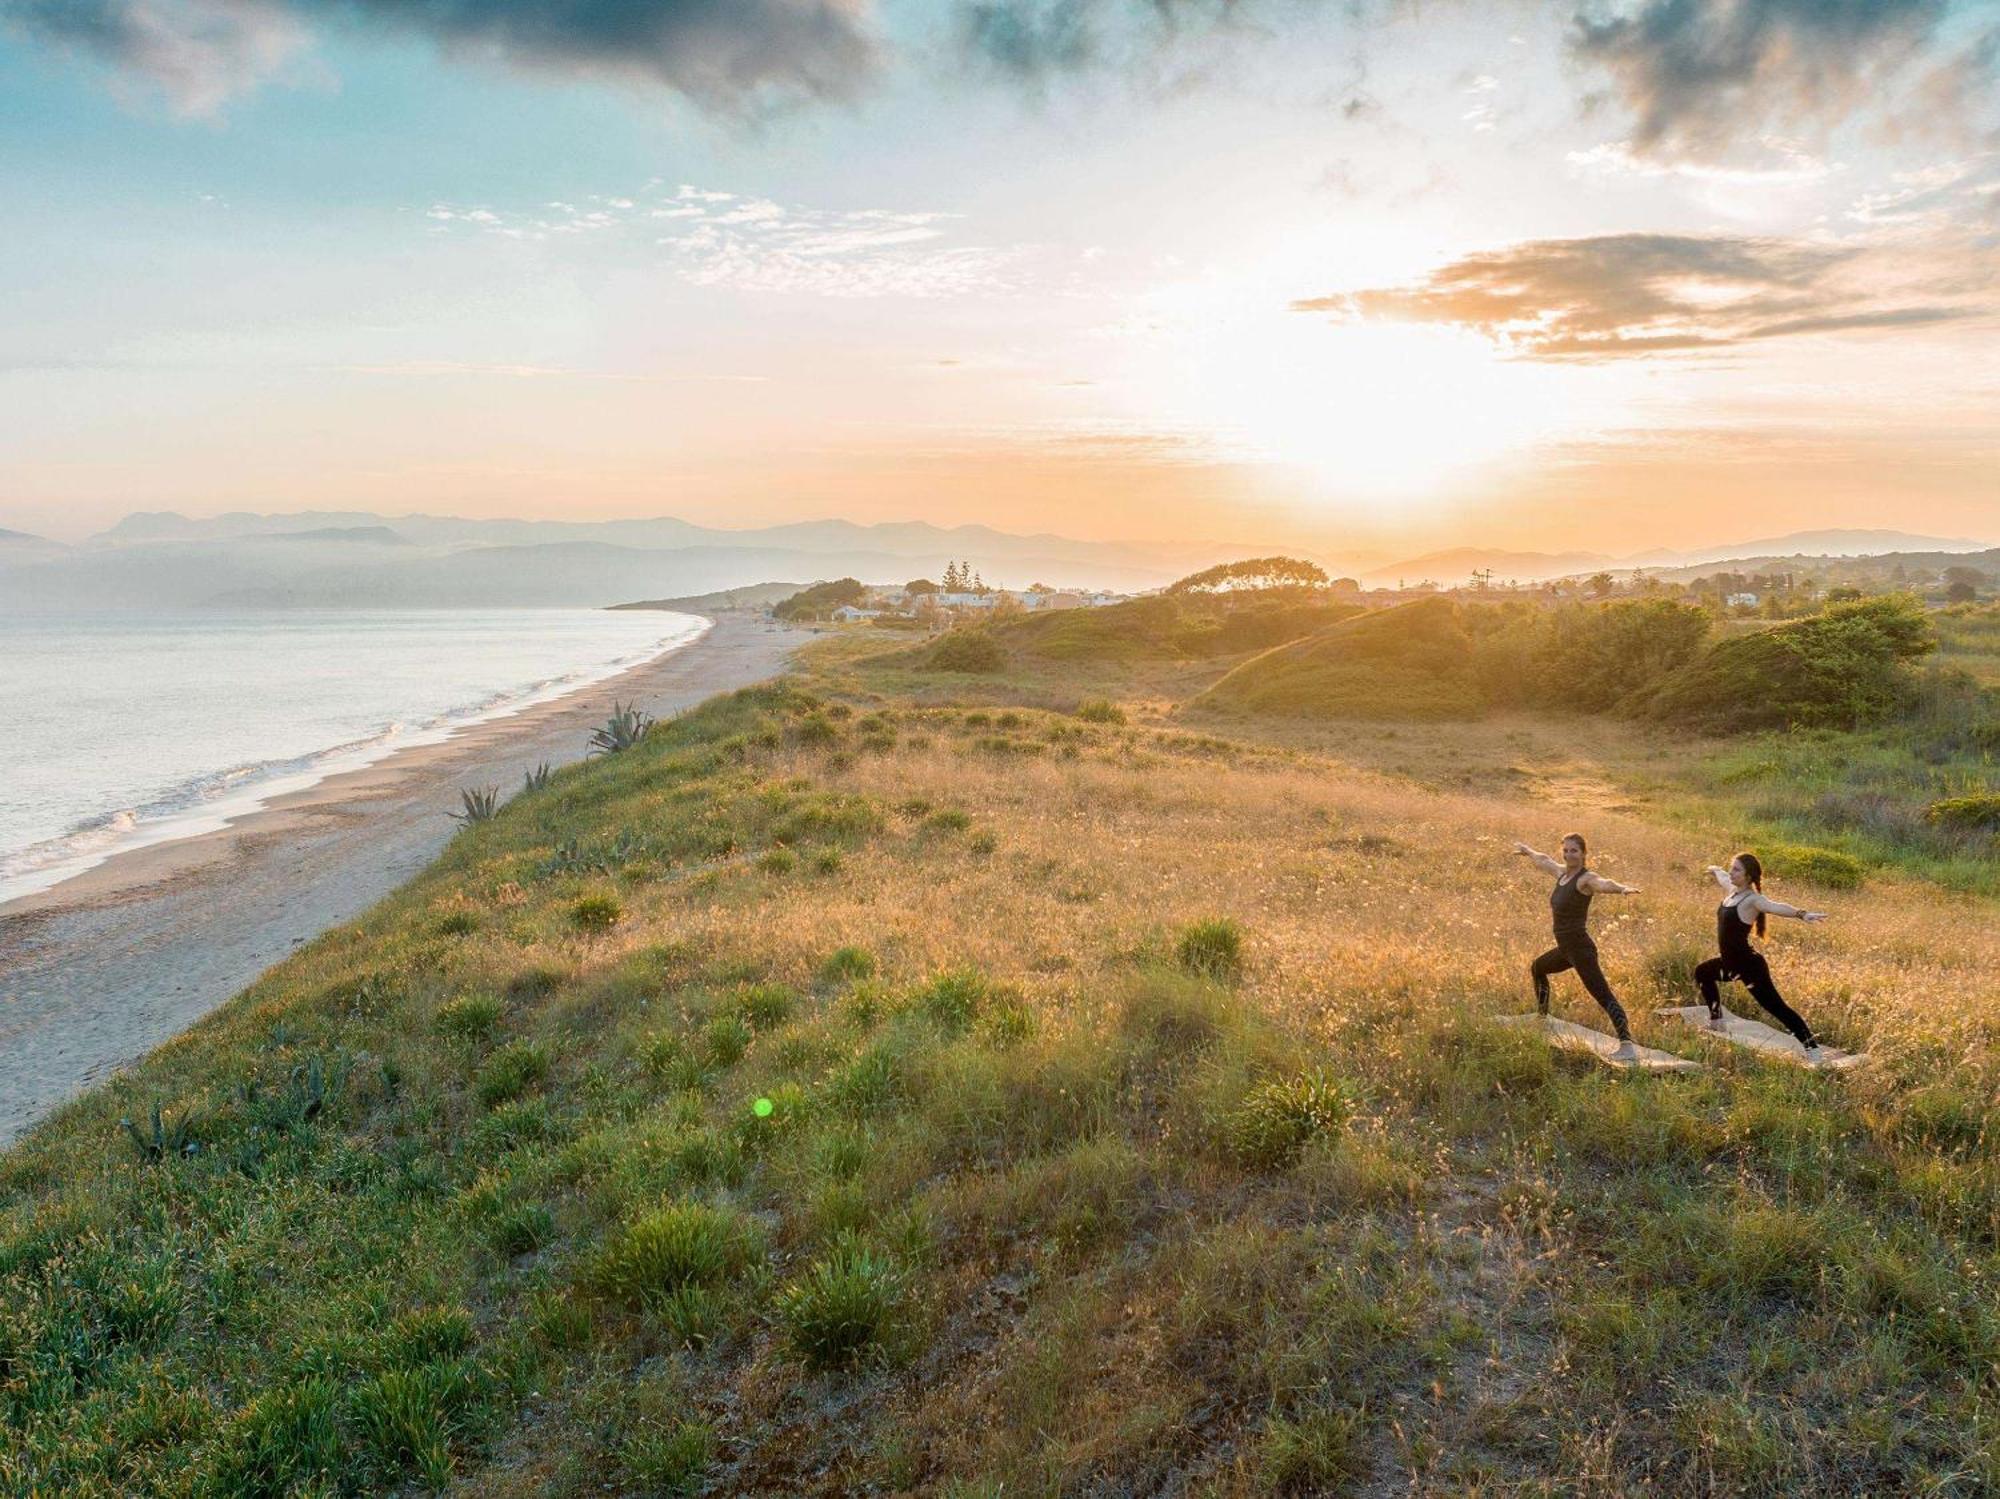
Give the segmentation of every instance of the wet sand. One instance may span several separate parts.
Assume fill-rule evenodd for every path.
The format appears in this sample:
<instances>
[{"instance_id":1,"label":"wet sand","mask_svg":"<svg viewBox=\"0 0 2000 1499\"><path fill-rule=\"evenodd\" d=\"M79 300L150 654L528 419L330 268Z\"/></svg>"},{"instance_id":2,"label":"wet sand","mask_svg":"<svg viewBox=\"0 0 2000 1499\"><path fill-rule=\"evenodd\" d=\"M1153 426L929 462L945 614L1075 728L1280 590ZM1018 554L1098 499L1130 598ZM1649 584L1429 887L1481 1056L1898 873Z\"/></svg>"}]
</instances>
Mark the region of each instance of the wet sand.
<instances>
[{"instance_id":1,"label":"wet sand","mask_svg":"<svg viewBox=\"0 0 2000 1499\"><path fill-rule=\"evenodd\" d=\"M429 864L456 830L461 788L495 785L510 794L536 764L577 761L616 698L661 717L776 674L805 635L750 614L721 614L700 640L562 698L474 726L439 744L414 747L275 801L216 832L129 851L52 888L0 906L0 1146L50 1110L187 1028L308 939L359 914Z\"/></svg>"}]
</instances>

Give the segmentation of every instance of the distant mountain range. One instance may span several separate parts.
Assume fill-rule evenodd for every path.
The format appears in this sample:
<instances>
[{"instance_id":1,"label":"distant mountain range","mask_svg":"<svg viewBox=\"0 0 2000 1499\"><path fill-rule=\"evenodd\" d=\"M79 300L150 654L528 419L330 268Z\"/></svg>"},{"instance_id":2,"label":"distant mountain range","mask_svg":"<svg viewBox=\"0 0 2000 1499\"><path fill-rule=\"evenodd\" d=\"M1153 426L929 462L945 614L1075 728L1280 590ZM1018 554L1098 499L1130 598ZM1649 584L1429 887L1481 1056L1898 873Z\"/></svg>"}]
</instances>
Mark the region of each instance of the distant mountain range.
<instances>
[{"instance_id":1,"label":"distant mountain range","mask_svg":"<svg viewBox=\"0 0 2000 1499\"><path fill-rule=\"evenodd\" d=\"M970 561L990 584L1018 588L1034 583L1140 592L1218 561L1274 553L1278 547L1091 542L1047 534L1019 535L977 525L939 527L921 521L863 525L833 519L733 531L667 517L603 522L485 520L418 514L390 517L356 510L281 514L239 512L198 520L170 512L138 513L73 547L16 531L0 531L0 608L367 607L606 606L626 600L699 597L790 577L810 581L847 576L882 585L940 575L948 561ZM1900 553L1953 554L1978 550L1982 543L1885 531L1825 530L1708 548L1617 556L1592 552L1547 553L1460 546L1373 568L1321 558L1332 572L1378 586L1430 581L1451 586L1489 568L1496 582L1532 582L1599 571L1680 570L1707 563Z\"/></svg>"},{"instance_id":2,"label":"distant mountain range","mask_svg":"<svg viewBox=\"0 0 2000 1499\"><path fill-rule=\"evenodd\" d=\"M949 561L969 561L992 584L1105 587L1130 592L1156 587L1214 560L1218 549L1203 545L1151 546L1010 533L983 526L940 527L920 522L867 525L831 520L739 530L706 527L672 518L598 522L483 520L444 516L315 511L281 515L240 512L198 520L166 511L135 514L73 548L0 549L0 608L603 606L626 600L693 596L786 578L813 580L854 576L876 584L939 576Z\"/></svg>"},{"instance_id":3,"label":"distant mountain range","mask_svg":"<svg viewBox=\"0 0 2000 1499\"><path fill-rule=\"evenodd\" d=\"M1637 570L1682 569L1716 563L1806 558L1880 556L1895 553L1967 553L1988 549L1994 543L1960 538L1942 538L1890 530L1829 529L1686 550L1658 549L1620 556L1595 552L1543 553L1464 547L1435 552L1364 571L1359 580L1377 586L1395 586L1398 580L1412 584L1427 580L1444 585L1462 584L1476 572L1490 569L1495 582L1538 582L1601 571L1617 574Z\"/></svg>"}]
</instances>

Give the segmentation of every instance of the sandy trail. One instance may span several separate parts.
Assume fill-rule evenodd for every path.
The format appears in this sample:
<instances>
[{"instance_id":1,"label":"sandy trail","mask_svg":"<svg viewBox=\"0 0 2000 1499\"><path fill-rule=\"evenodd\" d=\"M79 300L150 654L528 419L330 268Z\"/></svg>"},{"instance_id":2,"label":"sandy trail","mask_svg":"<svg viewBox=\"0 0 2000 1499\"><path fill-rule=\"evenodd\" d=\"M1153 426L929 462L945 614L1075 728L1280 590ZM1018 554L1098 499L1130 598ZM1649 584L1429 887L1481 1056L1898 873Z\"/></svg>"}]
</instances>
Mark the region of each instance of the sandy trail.
<instances>
[{"instance_id":1,"label":"sandy trail","mask_svg":"<svg viewBox=\"0 0 2000 1499\"><path fill-rule=\"evenodd\" d=\"M804 636L751 615L723 614L700 640L654 661L516 715L479 724L440 744L415 747L276 801L221 831L128 852L53 888L0 907L0 1146L12 1140L45 1113L190 1026L304 941L359 914L425 867L453 835L461 787L495 785L511 793L535 764L576 761L615 698L662 716L778 673Z\"/></svg>"}]
</instances>

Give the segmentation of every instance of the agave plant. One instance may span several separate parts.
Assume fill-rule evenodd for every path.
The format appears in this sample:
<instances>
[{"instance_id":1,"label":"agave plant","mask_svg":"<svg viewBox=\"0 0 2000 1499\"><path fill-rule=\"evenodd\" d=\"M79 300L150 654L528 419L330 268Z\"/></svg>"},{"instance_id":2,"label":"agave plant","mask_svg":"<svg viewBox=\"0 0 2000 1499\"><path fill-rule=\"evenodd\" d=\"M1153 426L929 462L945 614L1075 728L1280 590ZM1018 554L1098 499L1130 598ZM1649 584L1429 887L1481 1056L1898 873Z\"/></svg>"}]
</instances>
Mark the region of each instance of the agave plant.
<instances>
[{"instance_id":1,"label":"agave plant","mask_svg":"<svg viewBox=\"0 0 2000 1499\"><path fill-rule=\"evenodd\" d=\"M195 1123L191 1115L185 1114L177 1121L170 1123L164 1118L161 1105L155 1101L151 1111L150 1133L143 1130L129 1118L121 1118L120 1123L142 1158L155 1161L193 1155L201 1149L199 1142L194 1136Z\"/></svg>"},{"instance_id":2,"label":"agave plant","mask_svg":"<svg viewBox=\"0 0 2000 1499\"><path fill-rule=\"evenodd\" d=\"M542 762L533 770L524 774L524 792L535 792L543 789L549 784L552 774L551 768L547 762Z\"/></svg>"},{"instance_id":3,"label":"agave plant","mask_svg":"<svg viewBox=\"0 0 2000 1499\"><path fill-rule=\"evenodd\" d=\"M497 813L499 803L497 787L461 790L463 808L461 812L447 814L456 820L466 823L474 823L489 820Z\"/></svg>"},{"instance_id":4,"label":"agave plant","mask_svg":"<svg viewBox=\"0 0 2000 1499\"><path fill-rule=\"evenodd\" d=\"M591 754L612 754L631 748L639 742L653 726L653 717L642 712L634 704L621 704L614 701L612 714L603 726L593 731L589 741Z\"/></svg>"}]
</instances>

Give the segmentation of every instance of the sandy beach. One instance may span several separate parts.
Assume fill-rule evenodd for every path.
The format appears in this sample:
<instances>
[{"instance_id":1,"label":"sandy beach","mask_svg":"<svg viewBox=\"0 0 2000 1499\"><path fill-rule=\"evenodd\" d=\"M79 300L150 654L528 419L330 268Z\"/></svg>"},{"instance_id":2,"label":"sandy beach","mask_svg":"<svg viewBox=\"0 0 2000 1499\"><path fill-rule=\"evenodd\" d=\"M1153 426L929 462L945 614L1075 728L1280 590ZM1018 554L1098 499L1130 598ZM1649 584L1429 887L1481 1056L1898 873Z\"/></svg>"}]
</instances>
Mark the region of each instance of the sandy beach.
<instances>
[{"instance_id":1,"label":"sandy beach","mask_svg":"<svg viewBox=\"0 0 2000 1499\"><path fill-rule=\"evenodd\" d=\"M541 761L557 765L580 759L615 698L661 717L777 673L803 635L749 614L722 614L698 641L631 670L516 714L480 723L441 743L415 747L272 802L217 832L132 850L49 889L0 906L0 1146L48 1111L197 1021L298 945L365 910L423 868L453 836L461 788L496 784L508 793Z\"/></svg>"}]
</instances>

